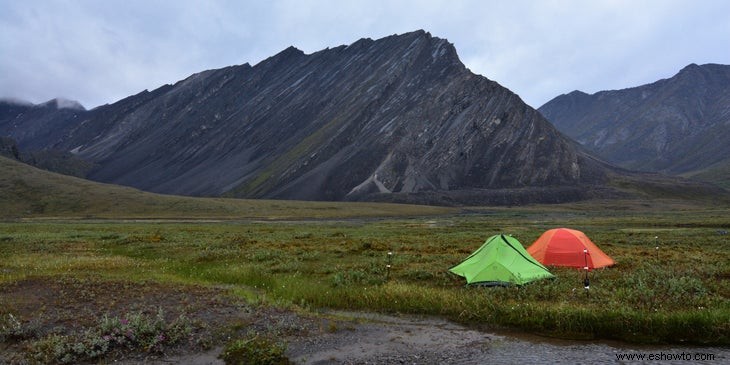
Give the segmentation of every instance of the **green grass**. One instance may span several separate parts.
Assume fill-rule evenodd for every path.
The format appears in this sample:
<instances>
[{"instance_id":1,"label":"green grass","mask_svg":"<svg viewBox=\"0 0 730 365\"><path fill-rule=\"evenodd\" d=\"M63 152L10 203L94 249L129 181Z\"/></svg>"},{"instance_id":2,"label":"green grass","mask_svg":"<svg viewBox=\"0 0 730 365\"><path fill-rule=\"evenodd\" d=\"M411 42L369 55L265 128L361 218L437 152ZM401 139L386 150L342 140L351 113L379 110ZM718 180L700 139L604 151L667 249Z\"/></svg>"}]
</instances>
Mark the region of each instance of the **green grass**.
<instances>
[{"instance_id":1,"label":"green grass","mask_svg":"<svg viewBox=\"0 0 730 365\"><path fill-rule=\"evenodd\" d=\"M233 292L255 303L292 305L314 310L325 308L438 315L466 323L496 327L503 326L560 337L607 338L640 342L685 342L730 345L730 251L727 237L716 232L730 228L730 211L725 196L714 198L714 189L705 190L660 178L645 184L615 178L614 185L644 199L582 202L564 205L511 208L447 208L393 204L310 202L191 198L160 195L53 174L0 157L0 257L0 285L31 278L84 278L136 282L187 283L231 287ZM463 280L448 273L447 269L461 261L493 234L510 233L527 246L547 229L563 226L582 230L619 263L613 268L593 272L590 293L584 291L580 271L553 269L558 279L533 283L520 288L465 288ZM0 316L12 315L15 298L0 298Z\"/></svg>"},{"instance_id":2,"label":"green grass","mask_svg":"<svg viewBox=\"0 0 730 365\"><path fill-rule=\"evenodd\" d=\"M722 161L702 170L688 172L681 176L697 180L709 182L726 189L730 189L730 159L725 161Z\"/></svg>"},{"instance_id":3,"label":"green grass","mask_svg":"<svg viewBox=\"0 0 730 365\"><path fill-rule=\"evenodd\" d=\"M626 194L635 198L650 200L681 200L687 202L701 202L704 206L717 205L727 206L730 202L730 191L718 186L714 186L709 184L691 180L687 180L655 174L645 173L629 173L624 175L610 175L608 185Z\"/></svg>"},{"instance_id":4,"label":"green grass","mask_svg":"<svg viewBox=\"0 0 730 365\"><path fill-rule=\"evenodd\" d=\"M278 221L189 221L185 222L65 221L34 220L0 223L0 284L18 281L28 277L93 276L101 279L227 285L249 300L298 306L313 310L324 308L437 315L472 324L500 327L504 326L559 337L604 338L653 343L684 342L730 345L730 254L728 236L716 232L730 227L730 209L720 207L706 208L670 203L647 206L634 202L591 203L544 207L470 209L462 214L410 218ZM557 279L532 283L520 288L466 288L462 279L446 272L448 268L461 261L493 234L510 233L527 246L545 230L561 225L582 230L618 263L615 267L592 272L590 293L584 292L581 271L554 268Z\"/></svg>"}]
</instances>

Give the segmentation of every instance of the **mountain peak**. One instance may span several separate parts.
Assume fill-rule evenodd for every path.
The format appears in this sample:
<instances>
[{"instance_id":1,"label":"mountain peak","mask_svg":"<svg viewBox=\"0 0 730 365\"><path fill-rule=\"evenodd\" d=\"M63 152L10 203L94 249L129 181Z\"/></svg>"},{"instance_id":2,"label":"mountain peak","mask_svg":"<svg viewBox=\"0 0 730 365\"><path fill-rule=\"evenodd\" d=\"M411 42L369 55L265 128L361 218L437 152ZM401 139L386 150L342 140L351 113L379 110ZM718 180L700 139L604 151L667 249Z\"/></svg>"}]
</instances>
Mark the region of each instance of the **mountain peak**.
<instances>
[{"instance_id":1,"label":"mountain peak","mask_svg":"<svg viewBox=\"0 0 730 365\"><path fill-rule=\"evenodd\" d=\"M280 58L284 59L292 57L296 57L301 56L306 54L303 51L299 49L294 46L289 46L277 54L272 57L273 58Z\"/></svg>"},{"instance_id":2,"label":"mountain peak","mask_svg":"<svg viewBox=\"0 0 730 365\"><path fill-rule=\"evenodd\" d=\"M83 111L86 110L83 105L78 102L77 101L63 98L55 98L43 103L39 104L39 106L46 106L53 107L57 109L64 109L79 110Z\"/></svg>"},{"instance_id":3,"label":"mountain peak","mask_svg":"<svg viewBox=\"0 0 730 365\"><path fill-rule=\"evenodd\" d=\"M392 36L393 38L409 40L414 41L416 40L428 42L427 44L433 45L437 46L445 43L451 45L446 39L432 36L430 32L427 32L421 29L418 30L401 34L400 35L396 34Z\"/></svg>"},{"instance_id":4,"label":"mountain peak","mask_svg":"<svg viewBox=\"0 0 730 365\"><path fill-rule=\"evenodd\" d=\"M0 103L2 103L10 105L25 106L26 107L33 106L33 103L29 102L29 101L17 98L9 97L1 97L0 99Z\"/></svg>"},{"instance_id":5,"label":"mountain peak","mask_svg":"<svg viewBox=\"0 0 730 365\"><path fill-rule=\"evenodd\" d=\"M575 90L567 94L567 96L575 97L579 97L588 95L590 95L580 90Z\"/></svg>"},{"instance_id":6,"label":"mountain peak","mask_svg":"<svg viewBox=\"0 0 730 365\"><path fill-rule=\"evenodd\" d=\"M726 65L709 63L708 64L698 65L693 63L684 67L674 78L679 79L691 80L701 78L708 80L712 79L716 79L716 82L723 84L727 84L730 79L730 66Z\"/></svg>"},{"instance_id":7,"label":"mountain peak","mask_svg":"<svg viewBox=\"0 0 730 365\"><path fill-rule=\"evenodd\" d=\"M50 107L56 109L67 109L85 111L86 109L78 101L62 98L55 98L39 104L35 104L31 102L17 98L7 97L0 98L0 103L11 105L26 107Z\"/></svg>"},{"instance_id":8,"label":"mountain peak","mask_svg":"<svg viewBox=\"0 0 730 365\"><path fill-rule=\"evenodd\" d=\"M694 63L692 63L682 68L674 77L687 77L687 76L691 77L695 75L697 75L703 71L703 66L700 66Z\"/></svg>"},{"instance_id":9,"label":"mountain peak","mask_svg":"<svg viewBox=\"0 0 730 365\"><path fill-rule=\"evenodd\" d=\"M456 50L453 44L446 39L432 36L430 33L423 30L418 30L411 32L384 38L382 42L391 38L396 41L398 46L409 54L411 50L417 49L423 52L427 52L430 54L431 62L443 64L449 64L458 65L459 67L463 66L459 58ZM380 42L381 40L375 41Z\"/></svg>"},{"instance_id":10,"label":"mountain peak","mask_svg":"<svg viewBox=\"0 0 730 365\"><path fill-rule=\"evenodd\" d=\"M306 55L304 52L293 46L289 46L283 50L273 56L267 58L260 62L253 67L258 67L276 63L283 62L287 60L292 60Z\"/></svg>"}]
</instances>

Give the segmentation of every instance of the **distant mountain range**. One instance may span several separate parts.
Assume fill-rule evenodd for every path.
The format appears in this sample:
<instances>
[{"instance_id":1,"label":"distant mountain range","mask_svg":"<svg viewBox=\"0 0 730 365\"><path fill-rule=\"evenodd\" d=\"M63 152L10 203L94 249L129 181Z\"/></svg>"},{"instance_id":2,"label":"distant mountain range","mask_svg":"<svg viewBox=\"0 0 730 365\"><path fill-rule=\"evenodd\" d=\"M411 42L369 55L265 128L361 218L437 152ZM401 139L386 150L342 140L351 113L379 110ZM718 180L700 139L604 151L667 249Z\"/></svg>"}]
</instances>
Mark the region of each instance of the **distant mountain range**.
<instances>
[{"instance_id":1,"label":"distant mountain range","mask_svg":"<svg viewBox=\"0 0 730 365\"><path fill-rule=\"evenodd\" d=\"M39 105L14 101L0 101L0 136L6 136L4 154L35 165L96 180L167 194L308 200L356 200L451 204L519 204L541 202L554 203L588 198L625 196L621 187L643 179L601 161L561 134L539 113L506 88L482 76L473 74L460 61L453 45L422 30L375 40L367 39L307 55L292 46L252 67L248 64L201 72L175 83L87 111L75 102L55 100Z\"/></svg>"},{"instance_id":2,"label":"distant mountain range","mask_svg":"<svg viewBox=\"0 0 730 365\"><path fill-rule=\"evenodd\" d=\"M564 201L585 197L589 186L605 184L607 167L579 149L515 94L489 79L472 73L460 62L452 43L420 31L373 40L368 39L307 55L292 46L252 67L248 64L201 72L177 83L134 95L115 103L86 111L81 108L63 108L59 102L38 106L0 103L0 133L16 140L20 150L49 150L70 152L95 166L86 176L93 180L137 187L144 190L172 194L313 200L384 200L428 202L514 200ZM494 193L500 189L511 189L509 194Z\"/></svg>"},{"instance_id":3,"label":"distant mountain range","mask_svg":"<svg viewBox=\"0 0 730 365\"><path fill-rule=\"evenodd\" d=\"M682 69L676 76L646 85L621 90L603 91L591 95L578 91L557 97L537 109L562 132L575 139L588 149L608 161L629 169L695 177L730 187L730 66L714 64L700 65L692 64Z\"/></svg>"},{"instance_id":4,"label":"distant mountain range","mask_svg":"<svg viewBox=\"0 0 730 365\"><path fill-rule=\"evenodd\" d=\"M54 99L38 105L16 100L0 99L0 155L23 162L47 170L84 178L94 165L68 151L48 149L64 131L77 125L80 117L86 114L86 110L78 102L61 99ZM16 140L23 141L23 147L19 147Z\"/></svg>"}]
</instances>

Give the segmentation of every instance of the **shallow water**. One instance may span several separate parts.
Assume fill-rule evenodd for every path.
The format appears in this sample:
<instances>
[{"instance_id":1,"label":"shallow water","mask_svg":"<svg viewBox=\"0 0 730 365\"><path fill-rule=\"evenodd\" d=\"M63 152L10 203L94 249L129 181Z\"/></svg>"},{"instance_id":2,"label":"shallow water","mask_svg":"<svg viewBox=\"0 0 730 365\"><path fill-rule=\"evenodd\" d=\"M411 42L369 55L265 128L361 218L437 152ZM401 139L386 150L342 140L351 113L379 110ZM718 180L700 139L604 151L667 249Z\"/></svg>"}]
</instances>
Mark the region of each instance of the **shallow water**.
<instances>
[{"instance_id":1,"label":"shallow water","mask_svg":"<svg viewBox=\"0 0 730 365\"><path fill-rule=\"evenodd\" d=\"M516 364L730 364L730 348L683 346L642 346L613 341L588 341L562 340L515 332L474 330L442 319L405 316L388 316L367 313L337 312L336 315L357 320L339 322L337 331L314 334L289 342L288 356L296 364L322 365L327 364L436 364L440 365L483 364L511 365ZM174 363L196 365L222 365L223 361L217 358L221 348L201 353L175 356L155 361L123 361L119 364L136 364L159 365ZM654 360L650 356L659 358Z\"/></svg>"},{"instance_id":2,"label":"shallow water","mask_svg":"<svg viewBox=\"0 0 730 365\"><path fill-rule=\"evenodd\" d=\"M496 364L525 364L550 363L573 364L730 364L730 348L670 346L637 346L629 344L611 343L612 344L576 341L534 340L528 340L507 336L500 336L497 340L493 341L492 346L483 358L475 359L466 363L475 364L491 363Z\"/></svg>"},{"instance_id":3,"label":"shallow water","mask_svg":"<svg viewBox=\"0 0 730 365\"><path fill-rule=\"evenodd\" d=\"M295 344L291 354L296 363L307 364L730 364L730 348L685 346L643 346L614 341L584 341L556 339L515 332L478 330L441 319L405 316L389 316L367 313L336 312L341 316L367 320L346 331L339 331L319 337L314 341Z\"/></svg>"}]
</instances>

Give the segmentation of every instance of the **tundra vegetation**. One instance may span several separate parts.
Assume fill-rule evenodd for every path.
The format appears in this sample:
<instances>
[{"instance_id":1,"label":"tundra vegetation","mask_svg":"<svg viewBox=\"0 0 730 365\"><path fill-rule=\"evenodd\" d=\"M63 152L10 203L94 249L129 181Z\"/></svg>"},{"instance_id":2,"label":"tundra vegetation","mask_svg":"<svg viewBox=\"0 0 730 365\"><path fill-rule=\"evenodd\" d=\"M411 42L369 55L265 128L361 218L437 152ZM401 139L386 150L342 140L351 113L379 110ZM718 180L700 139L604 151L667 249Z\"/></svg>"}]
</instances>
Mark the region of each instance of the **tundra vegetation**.
<instances>
[{"instance_id":1,"label":"tundra vegetation","mask_svg":"<svg viewBox=\"0 0 730 365\"><path fill-rule=\"evenodd\" d=\"M730 345L730 235L723 234L730 226L730 208L699 206L668 202L647 204L610 201L512 208L475 208L437 212L430 216L404 215L382 218L366 217L310 219L306 214L297 217L296 208L286 212L287 220L252 219L195 219L189 220L59 219L38 218L0 222L0 294L26 282L48 282L94 299L94 290L124 291L127 287L152 288L147 295L166 290L177 293L220 287L252 306L285 307L314 314L325 308L439 316L487 329L510 328L565 338L612 339L645 343L688 343L712 345ZM199 323L179 313L143 313L131 307L111 314L103 304L90 313L96 320L72 333L42 327L42 316L53 304L31 316L22 310L32 298L0 295L0 347L23 348L36 362L61 363L101 357L120 348L153 352L183 343L220 341L220 337L190 338L201 333ZM551 267L556 279L533 282L521 287L465 287L463 279L447 272L495 233L511 234L527 247L547 229L566 226L584 231L601 249L616 260L617 266L590 272L590 290L583 287L584 271ZM226 354L245 353L247 344L267 339L238 322L245 336L229 343ZM284 345L273 342L266 356L279 355Z\"/></svg>"}]
</instances>

